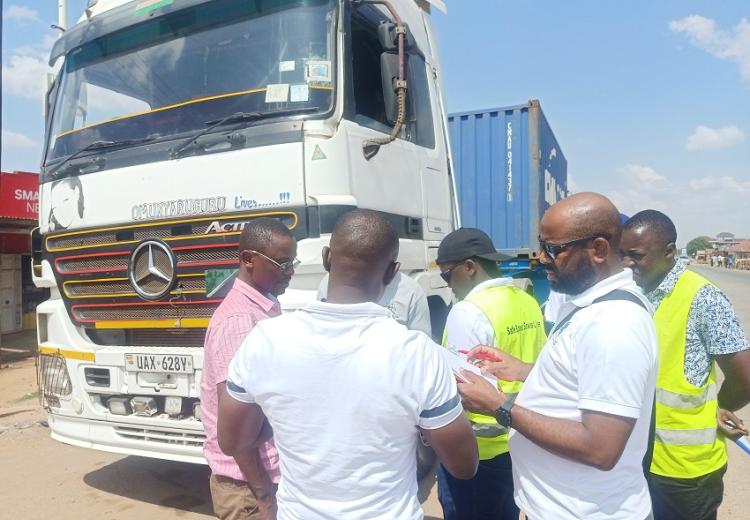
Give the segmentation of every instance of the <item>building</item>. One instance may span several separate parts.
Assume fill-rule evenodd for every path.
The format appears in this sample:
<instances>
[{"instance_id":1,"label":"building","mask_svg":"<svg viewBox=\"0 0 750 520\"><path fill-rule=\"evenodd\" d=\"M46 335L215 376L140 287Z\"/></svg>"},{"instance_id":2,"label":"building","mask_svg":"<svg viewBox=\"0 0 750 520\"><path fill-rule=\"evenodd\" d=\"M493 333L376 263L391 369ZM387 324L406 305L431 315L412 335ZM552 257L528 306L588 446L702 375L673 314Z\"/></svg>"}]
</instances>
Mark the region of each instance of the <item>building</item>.
<instances>
[{"instance_id":1,"label":"building","mask_svg":"<svg viewBox=\"0 0 750 520\"><path fill-rule=\"evenodd\" d=\"M728 253L734 260L734 266L739 269L750 269L750 240L742 240L729 248Z\"/></svg>"},{"instance_id":2,"label":"building","mask_svg":"<svg viewBox=\"0 0 750 520\"><path fill-rule=\"evenodd\" d=\"M728 252L731 247L739 243L742 239L736 238L734 234L727 232L722 232L717 235L716 238L710 239L712 245L714 250L720 252Z\"/></svg>"},{"instance_id":3,"label":"building","mask_svg":"<svg viewBox=\"0 0 750 520\"><path fill-rule=\"evenodd\" d=\"M36 173L15 171L17 172L0 172L0 334L16 332L22 329L24 324L24 314L33 314L37 304L48 296L33 285L31 274L31 242L30 231L38 226L39 198L39 179Z\"/></svg>"}]
</instances>

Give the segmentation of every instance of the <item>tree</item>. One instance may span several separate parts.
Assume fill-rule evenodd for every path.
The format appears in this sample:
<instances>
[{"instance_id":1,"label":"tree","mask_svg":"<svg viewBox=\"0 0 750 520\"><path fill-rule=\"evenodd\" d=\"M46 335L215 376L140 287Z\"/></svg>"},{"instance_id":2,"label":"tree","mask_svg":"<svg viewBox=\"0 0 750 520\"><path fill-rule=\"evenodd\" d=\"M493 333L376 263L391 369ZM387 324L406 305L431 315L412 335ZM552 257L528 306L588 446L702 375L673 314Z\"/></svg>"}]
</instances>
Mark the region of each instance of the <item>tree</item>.
<instances>
[{"instance_id":1,"label":"tree","mask_svg":"<svg viewBox=\"0 0 750 520\"><path fill-rule=\"evenodd\" d=\"M711 249L712 245L708 238L709 237L702 236L701 237L697 237L689 241L686 247L688 255L692 257L695 255L698 250L702 250Z\"/></svg>"}]
</instances>

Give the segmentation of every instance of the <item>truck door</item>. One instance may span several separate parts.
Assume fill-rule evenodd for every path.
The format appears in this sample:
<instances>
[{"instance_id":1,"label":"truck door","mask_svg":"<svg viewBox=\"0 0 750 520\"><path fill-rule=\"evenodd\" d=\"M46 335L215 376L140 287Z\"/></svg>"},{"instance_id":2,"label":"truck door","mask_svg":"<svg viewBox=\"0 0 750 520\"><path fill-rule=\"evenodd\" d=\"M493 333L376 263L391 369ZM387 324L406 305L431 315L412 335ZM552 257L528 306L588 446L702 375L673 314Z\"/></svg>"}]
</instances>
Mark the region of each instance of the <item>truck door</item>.
<instances>
[{"instance_id":1,"label":"truck door","mask_svg":"<svg viewBox=\"0 0 750 520\"><path fill-rule=\"evenodd\" d=\"M348 60L346 116L342 124L347 134L350 176L352 191L360 207L378 210L392 215L394 223L406 223L397 230L403 238L421 239L421 220L423 212L422 190L418 158L413 149L413 145L405 140L407 129L403 129L398 139L391 143L381 146L377 154L367 161L363 153L363 143L372 139L382 139L390 134L392 127L386 115L380 64L383 51L378 36L378 27L382 22L391 21L382 10L372 5L363 4L351 10L349 26Z\"/></svg>"}]
</instances>

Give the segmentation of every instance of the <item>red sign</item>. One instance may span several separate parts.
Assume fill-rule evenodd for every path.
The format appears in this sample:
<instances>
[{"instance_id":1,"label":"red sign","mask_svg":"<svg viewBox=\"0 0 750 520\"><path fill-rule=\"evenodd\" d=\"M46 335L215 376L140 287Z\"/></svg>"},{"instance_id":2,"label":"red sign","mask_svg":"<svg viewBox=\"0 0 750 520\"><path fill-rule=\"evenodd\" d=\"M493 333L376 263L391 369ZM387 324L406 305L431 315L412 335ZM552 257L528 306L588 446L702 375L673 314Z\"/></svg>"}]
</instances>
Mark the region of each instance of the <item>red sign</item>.
<instances>
[{"instance_id":1,"label":"red sign","mask_svg":"<svg viewBox=\"0 0 750 520\"><path fill-rule=\"evenodd\" d=\"M0 172L0 218L12 218L30 220L38 220L39 204L39 178L38 174L29 172L21 172L17 171L12 173Z\"/></svg>"}]
</instances>

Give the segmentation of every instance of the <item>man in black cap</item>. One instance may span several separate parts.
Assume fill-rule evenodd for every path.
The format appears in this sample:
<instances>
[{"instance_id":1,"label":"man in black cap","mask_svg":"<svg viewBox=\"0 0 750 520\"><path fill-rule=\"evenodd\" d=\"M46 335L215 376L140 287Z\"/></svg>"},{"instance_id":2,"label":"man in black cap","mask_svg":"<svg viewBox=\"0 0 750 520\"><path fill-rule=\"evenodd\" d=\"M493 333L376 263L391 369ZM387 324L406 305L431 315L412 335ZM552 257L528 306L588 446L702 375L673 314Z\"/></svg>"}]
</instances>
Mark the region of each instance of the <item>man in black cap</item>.
<instances>
[{"instance_id":1,"label":"man in black cap","mask_svg":"<svg viewBox=\"0 0 750 520\"><path fill-rule=\"evenodd\" d=\"M497 262L508 257L497 252L489 236L481 230L472 228L461 228L446 236L439 246L437 262L443 279L450 286L458 300L449 313L443 338L443 345L453 351L467 351L478 345L493 347L482 349L486 355L495 357L497 362L509 364L508 370L500 373L512 373L519 360L530 364L534 362L546 340L542 311L534 298L513 284L513 279L500 277ZM511 459L508 450L508 430L499 425L492 416L469 413L479 450L480 463L476 476L470 480L460 480L453 477L441 467L438 468L438 493L446 520L517 519L520 513L514 501ZM498 379L498 386L507 395L516 395L523 384L519 381Z\"/></svg>"}]
</instances>

